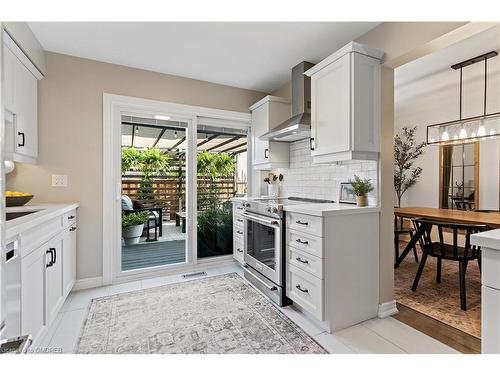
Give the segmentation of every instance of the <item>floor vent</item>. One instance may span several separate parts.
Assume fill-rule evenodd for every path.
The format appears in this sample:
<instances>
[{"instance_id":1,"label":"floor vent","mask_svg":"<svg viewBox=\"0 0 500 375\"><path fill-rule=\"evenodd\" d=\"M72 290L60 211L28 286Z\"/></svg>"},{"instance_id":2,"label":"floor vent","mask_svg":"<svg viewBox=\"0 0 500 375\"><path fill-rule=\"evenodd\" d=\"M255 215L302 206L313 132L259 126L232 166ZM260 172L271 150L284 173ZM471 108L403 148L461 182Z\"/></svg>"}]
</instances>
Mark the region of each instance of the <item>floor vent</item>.
<instances>
[{"instance_id":1,"label":"floor vent","mask_svg":"<svg viewBox=\"0 0 500 375\"><path fill-rule=\"evenodd\" d=\"M191 278L195 277L206 276L207 274L207 273L203 271L201 272L197 272L185 274L182 275L183 278Z\"/></svg>"}]
</instances>

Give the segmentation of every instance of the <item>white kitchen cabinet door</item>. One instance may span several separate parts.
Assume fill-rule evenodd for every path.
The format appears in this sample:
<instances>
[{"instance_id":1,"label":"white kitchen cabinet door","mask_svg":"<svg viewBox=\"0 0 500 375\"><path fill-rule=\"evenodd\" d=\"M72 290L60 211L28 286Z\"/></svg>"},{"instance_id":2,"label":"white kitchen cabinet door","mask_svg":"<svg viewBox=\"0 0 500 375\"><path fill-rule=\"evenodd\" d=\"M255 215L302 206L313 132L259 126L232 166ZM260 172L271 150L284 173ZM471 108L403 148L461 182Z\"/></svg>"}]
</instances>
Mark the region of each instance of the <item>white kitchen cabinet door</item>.
<instances>
[{"instance_id":1,"label":"white kitchen cabinet door","mask_svg":"<svg viewBox=\"0 0 500 375\"><path fill-rule=\"evenodd\" d=\"M33 76L31 72L19 61L16 65L15 82L16 87L14 100L17 108L15 126L16 124L16 153L36 159L38 152L37 112L37 78Z\"/></svg>"},{"instance_id":2,"label":"white kitchen cabinet door","mask_svg":"<svg viewBox=\"0 0 500 375\"><path fill-rule=\"evenodd\" d=\"M278 142L262 140L259 137L270 130L279 125L290 117L290 105L285 99L278 97L268 96L250 107L252 119L252 164L255 170L268 170L276 168L285 168L289 166L289 144L284 142Z\"/></svg>"},{"instance_id":3,"label":"white kitchen cabinet door","mask_svg":"<svg viewBox=\"0 0 500 375\"><path fill-rule=\"evenodd\" d=\"M252 111L252 133L253 151L252 155L253 165L264 164L268 162L269 158L269 142L265 140L260 140L259 137L267 131L268 115L268 107L265 105L263 105Z\"/></svg>"},{"instance_id":4,"label":"white kitchen cabinet door","mask_svg":"<svg viewBox=\"0 0 500 375\"><path fill-rule=\"evenodd\" d=\"M47 258L48 259L46 271L46 282L45 286L46 306L46 321L49 326L52 323L64 301L63 290L63 260L64 256L63 251L63 236L59 235L47 243L47 249L49 252Z\"/></svg>"},{"instance_id":5,"label":"white kitchen cabinet door","mask_svg":"<svg viewBox=\"0 0 500 375\"><path fill-rule=\"evenodd\" d=\"M76 237L77 229L76 224L74 224L68 228L66 228L63 239L62 262L63 273L62 277L63 287L63 295L65 299L70 292L76 280Z\"/></svg>"},{"instance_id":6,"label":"white kitchen cabinet door","mask_svg":"<svg viewBox=\"0 0 500 375\"><path fill-rule=\"evenodd\" d=\"M323 155L341 152L349 150L350 144L350 54L346 54L311 77L311 98L312 102L311 111L312 118L311 135L312 139L311 148L311 152L313 156Z\"/></svg>"},{"instance_id":7,"label":"white kitchen cabinet door","mask_svg":"<svg viewBox=\"0 0 500 375\"><path fill-rule=\"evenodd\" d=\"M44 300L45 291L44 287L45 283L45 272L49 257L46 256L47 245L43 245L21 260L22 287L21 298L21 331L23 335L31 334L35 342L46 326L45 311L45 298Z\"/></svg>"},{"instance_id":8,"label":"white kitchen cabinet door","mask_svg":"<svg viewBox=\"0 0 500 375\"><path fill-rule=\"evenodd\" d=\"M380 110L380 58L384 55L380 51L372 50L353 42L330 56L309 70L305 74L311 77L311 152L314 163L328 163L351 160L378 160L379 152Z\"/></svg>"}]
</instances>

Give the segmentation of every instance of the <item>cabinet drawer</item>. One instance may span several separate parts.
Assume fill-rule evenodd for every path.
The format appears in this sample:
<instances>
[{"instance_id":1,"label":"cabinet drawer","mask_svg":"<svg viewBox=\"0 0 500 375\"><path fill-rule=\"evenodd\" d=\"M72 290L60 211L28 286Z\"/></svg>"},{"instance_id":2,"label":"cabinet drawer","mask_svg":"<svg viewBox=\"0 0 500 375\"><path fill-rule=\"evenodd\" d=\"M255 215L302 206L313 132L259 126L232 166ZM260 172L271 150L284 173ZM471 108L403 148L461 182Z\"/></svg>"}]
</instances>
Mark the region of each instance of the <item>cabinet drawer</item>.
<instances>
[{"instance_id":1,"label":"cabinet drawer","mask_svg":"<svg viewBox=\"0 0 500 375\"><path fill-rule=\"evenodd\" d=\"M295 248L320 258L323 258L323 238L312 235L306 234L302 232L295 230L291 229L287 229L287 246Z\"/></svg>"},{"instance_id":2,"label":"cabinet drawer","mask_svg":"<svg viewBox=\"0 0 500 375\"><path fill-rule=\"evenodd\" d=\"M243 217L241 215L237 214L235 214L234 217L233 225L236 226L243 228Z\"/></svg>"},{"instance_id":3,"label":"cabinet drawer","mask_svg":"<svg viewBox=\"0 0 500 375\"><path fill-rule=\"evenodd\" d=\"M25 232L21 233L21 253L22 257L27 255L36 248L42 243L48 240L59 232L63 229L62 220L60 216L52 219Z\"/></svg>"},{"instance_id":4,"label":"cabinet drawer","mask_svg":"<svg viewBox=\"0 0 500 375\"><path fill-rule=\"evenodd\" d=\"M307 272L316 277L323 280L323 261L322 259L299 250L289 246L287 248L287 262L292 265L302 270Z\"/></svg>"},{"instance_id":5,"label":"cabinet drawer","mask_svg":"<svg viewBox=\"0 0 500 375\"><path fill-rule=\"evenodd\" d=\"M66 226L72 225L76 223L76 209L74 210L72 210L64 214L63 215L63 227L68 227Z\"/></svg>"},{"instance_id":6,"label":"cabinet drawer","mask_svg":"<svg viewBox=\"0 0 500 375\"><path fill-rule=\"evenodd\" d=\"M293 213L289 212L287 215L287 228L298 230L302 232L311 234L322 237L323 236L322 225L322 218L314 216L306 215L298 213Z\"/></svg>"},{"instance_id":7,"label":"cabinet drawer","mask_svg":"<svg viewBox=\"0 0 500 375\"><path fill-rule=\"evenodd\" d=\"M235 239L233 242L233 258L243 265L244 262L244 251L243 242L239 241Z\"/></svg>"},{"instance_id":8,"label":"cabinet drawer","mask_svg":"<svg viewBox=\"0 0 500 375\"><path fill-rule=\"evenodd\" d=\"M319 320L324 320L323 311L323 280L320 279L309 274L290 264L287 264L287 296L295 303L310 313Z\"/></svg>"},{"instance_id":9,"label":"cabinet drawer","mask_svg":"<svg viewBox=\"0 0 500 375\"><path fill-rule=\"evenodd\" d=\"M243 227L234 226L233 231L233 236L234 240L243 243L244 241L244 236Z\"/></svg>"}]
</instances>

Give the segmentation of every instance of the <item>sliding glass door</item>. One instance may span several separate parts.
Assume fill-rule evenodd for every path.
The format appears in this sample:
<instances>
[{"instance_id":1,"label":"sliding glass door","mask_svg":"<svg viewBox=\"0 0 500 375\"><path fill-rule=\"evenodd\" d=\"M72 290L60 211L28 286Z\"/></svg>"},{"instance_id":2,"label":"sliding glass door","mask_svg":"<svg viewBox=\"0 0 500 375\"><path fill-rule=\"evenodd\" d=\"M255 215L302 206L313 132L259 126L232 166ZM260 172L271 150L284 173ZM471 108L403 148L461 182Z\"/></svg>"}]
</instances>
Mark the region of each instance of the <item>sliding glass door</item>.
<instances>
[{"instance_id":1,"label":"sliding glass door","mask_svg":"<svg viewBox=\"0 0 500 375\"><path fill-rule=\"evenodd\" d=\"M180 121L160 120L152 118L132 116L122 116L121 168L122 172L121 186L122 192L122 226L121 271L131 271L185 263L188 258L186 243L187 235L186 184L188 123Z\"/></svg>"}]
</instances>

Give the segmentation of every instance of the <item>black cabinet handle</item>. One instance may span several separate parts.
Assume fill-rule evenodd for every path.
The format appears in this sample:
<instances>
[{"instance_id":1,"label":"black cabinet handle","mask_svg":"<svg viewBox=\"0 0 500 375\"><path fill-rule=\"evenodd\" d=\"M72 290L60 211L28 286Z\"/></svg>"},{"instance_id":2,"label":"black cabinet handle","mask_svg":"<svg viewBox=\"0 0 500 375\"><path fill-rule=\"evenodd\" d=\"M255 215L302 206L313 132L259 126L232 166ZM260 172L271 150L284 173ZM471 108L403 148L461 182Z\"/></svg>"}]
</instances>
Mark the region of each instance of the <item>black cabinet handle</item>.
<instances>
[{"instance_id":1,"label":"black cabinet handle","mask_svg":"<svg viewBox=\"0 0 500 375\"><path fill-rule=\"evenodd\" d=\"M238 253L239 252L243 252L244 251L239 248L237 248Z\"/></svg>"},{"instance_id":2,"label":"black cabinet handle","mask_svg":"<svg viewBox=\"0 0 500 375\"><path fill-rule=\"evenodd\" d=\"M307 245L308 243L308 241L304 241L300 239L298 239L295 241L301 244Z\"/></svg>"},{"instance_id":3,"label":"black cabinet handle","mask_svg":"<svg viewBox=\"0 0 500 375\"><path fill-rule=\"evenodd\" d=\"M77 228L76 227L72 227L68 230L71 232L75 231Z\"/></svg>"},{"instance_id":4,"label":"black cabinet handle","mask_svg":"<svg viewBox=\"0 0 500 375\"><path fill-rule=\"evenodd\" d=\"M303 225L307 226L308 224L308 222L302 222L301 220L297 220L296 223L296 224Z\"/></svg>"},{"instance_id":5,"label":"black cabinet handle","mask_svg":"<svg viewBox=\"0 0 500 375\"><path fill-rule=\"evenodd\" d=\"M265 158L268 159L269 157L269 149L266 148L264 154Z\"/></svg>"},{"instance_id":6,"label":"black cabinet handle","mask_svg":"<svg viewBox=\"0 0 500 375\"><path fill-rule=\"evenodd\" d=\"M310 139L310 150L315 150L315 144L314 146L315 140L314 136L313 138L312 136Z\"/></svg>"},{"instance_id":7,"label":"black cabinet handle","mask_svg":"<svg viewBox=\"0 0 500 375\"><path fill-rule=\"evenodd\" d=\"M21 136L22 138L22 142L18 142L18 147L22 147L25 146L25 133L23 132L18 132L18 136Z\"/></svg>"},{"instance_id":8,"label":"black cabinet handle","mask_svg":"<svg viewBox=\"0 0 500 375\"><path fill-rule=\"evenodd\" d=\"M245 234L241 231L237 230L237 234L242 234L240 235Z\"/></svg>"},{"instance_id":9,"label":"black cabinet handle","mask_svg":"<svg viewBox=\"0 0 500 375\"><path fill-rule=\"evenodd\" d=\"M51 267L54 263L54 256L52 250L53 249L48 249L47 251L46 249L46 254L50 254L51 255L51 259L49 261L46 265L46 269L47 268Z\"/></svg>"},{"instance_id":10,"label":"black cabinet handle","mask_svg":"<svg viewBox=\"0 0 500 375\"><path fill-rule=\"evenodd\" d=\"M243 222L243 219L237 219L238 222Z\"/></svg>"},{"instance_id":11,"label":"black cabinet handle","mask_svg":"<svg viewBox=\"0 0 500 375\"><path fill-rule=\"evenodd\" d=\"M53 251L54 257L53 264L56 264L57 260L57 257L56 248L50 248L49 250Z\"/></svg>"},{"instance_id":12,"label":"black cabinet handle","mask_svg":"<svg viewBox=\"0 0 500 375\"><path fill-rule=\"evenodd\" d=\"M296 260L304 264L308 264L309 262L306 260L304 260L299 257L297 257Z\"/></svg>"},{"instance_id":13,"label":"black cabinet handle","mask_svg":"<svg viewBox=\"0 0 500 375\"><path fill-rule=\"evenodd\" d=\"M299 283L298 285L297 283L296 288L297 289L304 293L308 293L308 289L302 289Z\"/></svg>"},{"instance_id":14,"label":"black cabinet handle","mask_svg":"<svg viewBox=\"0 0 500 375\"><path fill-rule=\"evenodd\" d=\"M71 220L75 218L75 216L73 215L69 216L68 215L68 220Z\"/></svg>"}]
</instances>

